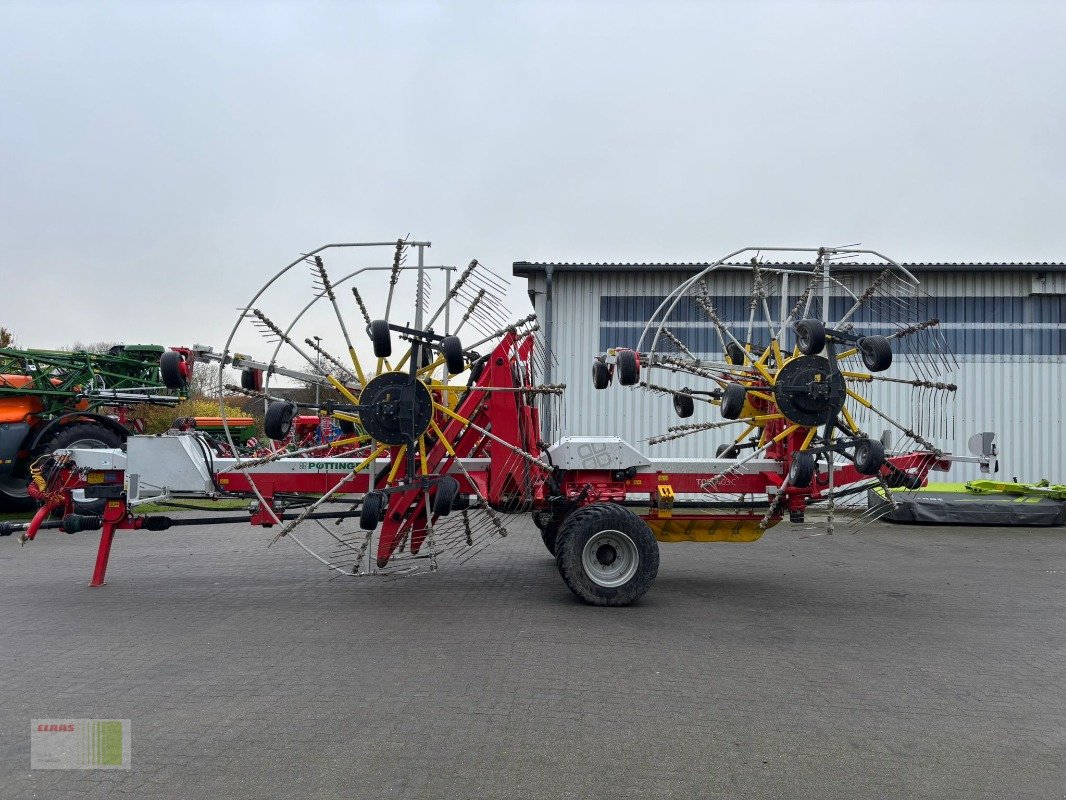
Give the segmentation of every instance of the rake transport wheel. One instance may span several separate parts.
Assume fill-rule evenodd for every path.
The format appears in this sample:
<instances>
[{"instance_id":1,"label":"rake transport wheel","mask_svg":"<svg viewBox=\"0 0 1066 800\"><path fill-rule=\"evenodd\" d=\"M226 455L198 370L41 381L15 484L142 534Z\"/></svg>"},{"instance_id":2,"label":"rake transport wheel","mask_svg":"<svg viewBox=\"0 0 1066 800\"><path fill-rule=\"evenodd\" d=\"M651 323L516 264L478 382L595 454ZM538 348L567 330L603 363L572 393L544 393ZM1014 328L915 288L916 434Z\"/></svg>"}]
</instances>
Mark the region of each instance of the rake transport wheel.
<instances>
[{"instance_id":1,"label":"rake transport wheel","mask_svg":"<svg viewBox=\"0 0 1066 800\"><path fill-rule=\"evenodd\" d=\"M608 503L596 503L579 509L568 515L559 529L555 545L558 569L565 583L584 603L600 606L622 606L631 604L645 594L653 582L659 567L658 541L645 521L624 507Z\"/></svg>"},{"instance_id":2,"label":"rake transport wheel","mask_svg":"<svg viewBox=\"0 0 1066 800\"><path fill-rule=\"evenodd\" d=\"M506 502L528 506L534 464L540 464L536 412L515 401L548 390L531 384L538 369L534 317L507 324L502 281L475 260L464 269L424 265L428 242L324 245L286 265L246 304L221 354L197 349L196 356L242 370L240 387L219 382L220 394L235 392L263 399L268 446L226 468L242 477L224 482L246 484L258 502L258 517L337 574L353 575L436 570L439 555L469 552L506 533L494 508ZM466 463L490 462L518 476L498 483L470 476ZM271 342L273 352L260 361L248 356L260 336ZM299 475L306 480L285 479L285 486L307 486L279 496L277 474ZM370 255L383 245L392 251L391 267ZM224 406L221 411L231 449L238 454ZM409 253L417 253L418 265L406 264Z\"/></svg>"},{"instance_id":3,"label":"rake transport wheel","mask_svg":"<svg viewBox=\"0 0 1066 800\"><path fill-rule=\"evenodd\" d=\"M638 335L597 357L597 362L624 375L618 382L671 398L675 413L687 420L648 440L651 445L671 443L669 456L700 457L712 447L688 446L689 437L725 429L732 440L718 446L717 457L737 460L698 483L708 500L723 506L746 499L739 476L765 469L769 512L756 514L763 528L781 518L786 509L798 517L808 502L833 496L835 489L862 481L915 486L944 454L930 439L948 429L948 400L957 387L943 377L955 367L937 320L924 318L924 297L914 276L897 263L873 251L850 248L746 248L726 256L694 275L663 299ZM902 435L898 450L890 454L863 426L873 424ZM891 388L897 397L902 386L909 387L913 402L879 406L877 391ZM887 374L898 363L911 370L909 376ZM857 270L851 260L862 257L874 262ZM773 263L761 263L768 249Z\"/></svg>"}]
</instances>

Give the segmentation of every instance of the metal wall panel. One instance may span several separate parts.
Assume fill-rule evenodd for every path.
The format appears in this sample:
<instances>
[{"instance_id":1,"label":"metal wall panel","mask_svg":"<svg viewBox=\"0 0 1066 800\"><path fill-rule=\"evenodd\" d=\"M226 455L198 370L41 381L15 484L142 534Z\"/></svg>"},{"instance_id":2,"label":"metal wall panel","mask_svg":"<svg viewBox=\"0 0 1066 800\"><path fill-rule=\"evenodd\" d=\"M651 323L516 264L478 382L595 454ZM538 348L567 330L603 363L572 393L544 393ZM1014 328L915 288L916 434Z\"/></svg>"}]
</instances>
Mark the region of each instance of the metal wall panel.
<instances>
[{"instance_id":1,"label":"metal wall panel","mask_svg":"<svg viewBox=\"0 0 1066 800\"><path fill-rule=\"evenodd\" d=\"M570 435L617 435L654 457L712 457L716 446L727 439L726 431L704 433L651 448L645 440L678 422L669 398L615 385L597 393L591 386L590 362L599 351L600 295L666 295L689 275L684 273L598 273L566 272L553 275L554 310L552 344L556 362L551 380L567 384L563 430ZM1029 357L1000 354L988 356L963 356L951 379L959 386L954 405L954 428L934 440L946 450L965 454L968 436L984 430L997 431L1003 476L1031 482L1047 476L1054 482L1066 482L1062 403L1066 393L1066 357ZM1024 273L956 273L922 275L922 288L929 293L962 297L1025 296L1033 292L1032 276ZM915 400L911 387L877 383L870 396L881 410L905 424L915 417ZM746 276L733 274L717 278L713 289L720 294L745 294L749 288ZM545 324L544 278L540 276L530 282L541 323ZM698 404L692 421L719 420L717 408ZM964 480L978 475L975 467L959 464L950 475L951 480ZM656 372L655 382L680 388L687 378ZM870 415L863 424L873 436L889 426Z\"/></svg>"}]
</instances>

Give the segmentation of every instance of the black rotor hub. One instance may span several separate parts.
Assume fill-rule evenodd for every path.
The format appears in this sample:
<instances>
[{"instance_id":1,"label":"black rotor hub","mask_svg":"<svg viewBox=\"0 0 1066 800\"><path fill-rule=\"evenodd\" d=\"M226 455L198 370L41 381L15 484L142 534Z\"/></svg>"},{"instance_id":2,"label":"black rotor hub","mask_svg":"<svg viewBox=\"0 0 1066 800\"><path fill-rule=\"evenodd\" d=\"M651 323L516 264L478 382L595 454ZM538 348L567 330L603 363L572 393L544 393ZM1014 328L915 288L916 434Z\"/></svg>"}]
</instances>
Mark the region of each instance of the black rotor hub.
<instances>
[{"instance_id":1,"label":"black rotor hub","mask_svg":"<svg viewBox=\"0 0 1066 800\"><path fill-rule=\"evenodd\" d=\"M360 419L367 433L377 441L390 445L408 444L418 438L428 429L433 414L433 400L428 388L419 380L403 372L387 372L370 380L360 394Z\"/></svg>"},{"instance_id":2,"label":"black rotor hub","mask_svg":"<svg viewBox=\"0 0 1066 800\"><path fill-rule=\"evenodd\" d=\"M790 422L806 426L824 425L833 420L843 407L846 397L846 382L838 370L830 371L830 364L827 358L817 355L805 355L788 360L777 374L773 390L774 396L779 409Z\"/></svg>"}]
</instances>

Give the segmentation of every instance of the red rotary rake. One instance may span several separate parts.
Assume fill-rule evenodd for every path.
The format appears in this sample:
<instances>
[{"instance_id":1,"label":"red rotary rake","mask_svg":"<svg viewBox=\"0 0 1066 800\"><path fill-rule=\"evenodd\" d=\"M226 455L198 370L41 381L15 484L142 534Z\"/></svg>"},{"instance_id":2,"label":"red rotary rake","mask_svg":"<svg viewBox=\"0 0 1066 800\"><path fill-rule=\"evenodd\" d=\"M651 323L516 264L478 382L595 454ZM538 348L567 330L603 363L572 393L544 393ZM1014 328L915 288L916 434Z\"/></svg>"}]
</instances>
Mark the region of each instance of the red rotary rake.
<instances>
[{"instance_id":1,"label":"red rotary rake","mask_svg":"<svg viewBox=\"0 0 1066 800\"><path fill-rule=\"evenodd\" d=\"M601 389L613 380L671 396L678 415L692 416L697 402L718 407L725 421L681 425L652 444L735 423L746 427L716 458L650 459L615 437L565 437L548 446L553 432L542 430L542 406L559 399L563 386L537 386L542 346L532 317L508 326L497 317L499 284L474 261L453 283L450 268L424 265L424 243L400 241L395 246L386 295L370 303L385 313L372 318L358 289L352 289L354 304L343 301L337 287L371 266L332 281L321 253L354 245L326 245L285 267L251 300L221 353L200 346L166 355L163 372L179 385L198 360L213 361L242 370L242 391L264 397L267 436L285 441L299 412L331 418L344 433L332 443L281 447L255 457L220 457L194 432L130 439L127 450L81 450L58 456L47 470L47 502L29 525L7 525L31 541L39 528L103 529L92 585L102 585L116 530L162 530L175 526L240 521L275 529L273 540L289 538L335 574L354 576L406 574L424 567L434 572L447 556L463 561L507 532L504 515L531 514L566 583L586 603L624 606L648 591L659 566L658 541L755 541L787 511L800 520L807 504L871 486L920 486L931 468L946 468L950 458L918 433L886 417L856 386L869 387L892 361L892 343L934 328L935 321L904 322L896 312L893 332L862 334L848 321L887 290L899 297L896 281L912 281L894 264L857 295L829 274L829 260L855 251L818 251L814 264L786 271L806 274L806 287L792 313L773 321L768 310L767 271L756 264L746 269L757 281L752 309L765 308L767 344L755 346L760 330L752 313L745 337L734 337L695 278L668 298L645 328L636 349L614 349L593 363L594 383ZM315 298L283 328L261 307L265 292L306 262L317 280ZM138 514L137 505L189 498L248 498L249 511L206 518ZM920 446L892 454L862 431L847 402L897 423ZM249 319L277 343L271 359L259 362L233 351L244 321ZM299 324L333 316L347 355L342 360L326 351L319 336L300 336ZM390 320L394 291L400 278L417 269L413 324ZM296 403L269 386L276 375L316 388L315 402ZM712 388L696 389L640 383L642 372L658 368L680 380L704 379ZM109 501L101 518L76 514L70 499L74 488ZM446 276L444 300L432 315L427 313L428 275L436 269ZM678 321L675 312L695 286L705 320ZM833 294L852 297L858 309L831 323L827 314ZM717 332L724 359L704 346L707 329ZM364 324L348 325L343 309L358 306ZM298 369L278 362L282 351L306 364ZM370 353L348 331L365 329ZM410 247L418 250L418 267L403 264ZM899 378L925 391L936 381ZM794 326L798 342L788 350L784 338ZM394 340L408 343L402 354L394 355ZM860 358L870 371L852 369L853 358ZM320 301L326 317L310 313Z\"/></svg>"}]
</instances>

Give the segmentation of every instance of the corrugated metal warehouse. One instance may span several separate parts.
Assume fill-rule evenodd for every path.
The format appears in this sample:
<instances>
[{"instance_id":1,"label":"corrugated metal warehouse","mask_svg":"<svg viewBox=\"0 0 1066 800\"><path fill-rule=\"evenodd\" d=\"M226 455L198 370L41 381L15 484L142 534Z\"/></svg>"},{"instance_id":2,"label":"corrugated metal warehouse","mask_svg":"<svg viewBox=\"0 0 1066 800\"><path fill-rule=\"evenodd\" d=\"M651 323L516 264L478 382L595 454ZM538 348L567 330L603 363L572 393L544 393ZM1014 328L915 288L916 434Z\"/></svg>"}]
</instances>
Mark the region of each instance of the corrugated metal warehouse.
<instances>
[{"instance_id":1,"label":"corrugated metal warehouse","mask_svg":"<svg viewBox=\"0 0 1066 800\"><path fill-rule=\"evenodd\" d=\"M1062 407L1066 388L1066 263L914 263L901 265L917 277L924 292L923 313L940 321L939 328L954 357L948 379L959 387L951 404L953 421L935 422L933 441L947 451L966 455L968 436L983 431L996 431L1002 478L1030 482L1045 478L1065 483ZM649 455L667 457L709 457L728 437L724 431L709 432L652 447L644 441L678 422L669 400L638 389L615 386L596 392L591 384L591 361L612 346L633 347L656 306L679 285L709 264L603 264L518 262L513 263L514 276L527 279L529 293L555 360L544 380L567 385L562 419L553 420L563 435L618 435ZM748 273L721 271L708 275L708 288L725 321L746 326L751 280ZM880 383L872 387L868 397L886 414L906 423L925 413L920 395L912 387ZM707 319L694 316L678 325L697 354L711 349ZM845 277L859 291L885 266L853 263L834 266L834 275ZM978 474L975 466L955 465L950 479L967 479ZM690 421L715 420L717 409L704 405ZM888 427L876 419L859 422L875 437ZM874 317L865 324L872 330L885 326ZM679 388L683 383L658 377L654 380ZM908 361L908 354L896 353L897 361Z\"/></svg>"}]
</instances>

